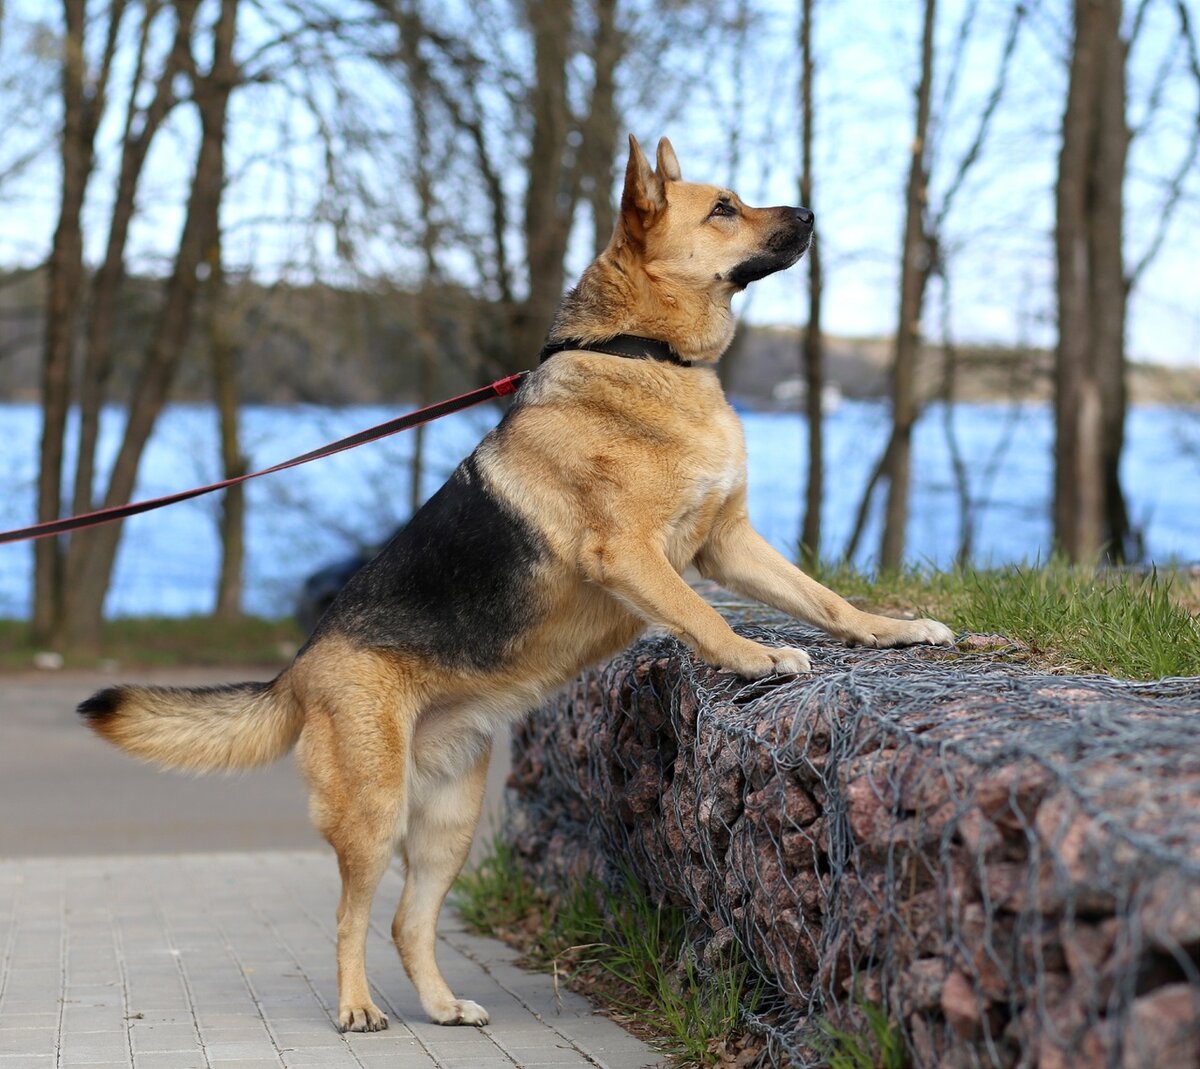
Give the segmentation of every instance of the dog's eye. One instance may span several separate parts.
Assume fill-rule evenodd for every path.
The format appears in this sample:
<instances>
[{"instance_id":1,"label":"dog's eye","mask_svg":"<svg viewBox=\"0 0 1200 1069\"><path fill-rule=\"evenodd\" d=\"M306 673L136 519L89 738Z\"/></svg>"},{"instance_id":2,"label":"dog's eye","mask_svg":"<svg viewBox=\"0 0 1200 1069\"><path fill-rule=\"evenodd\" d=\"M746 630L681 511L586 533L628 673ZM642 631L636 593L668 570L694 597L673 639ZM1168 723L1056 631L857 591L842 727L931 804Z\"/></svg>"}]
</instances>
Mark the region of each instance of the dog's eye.
<instances>
[{"instance_id":1,"label":"dog's eye","mask_svg":"<svg viewBox=\"0 0 1200 1069\"><path fill-rule=\"evenodd\" d=\"M728 217L736 215L736 210L729 201L718 201L710 213L710 217Z\"/></svg>"}]
</instances>

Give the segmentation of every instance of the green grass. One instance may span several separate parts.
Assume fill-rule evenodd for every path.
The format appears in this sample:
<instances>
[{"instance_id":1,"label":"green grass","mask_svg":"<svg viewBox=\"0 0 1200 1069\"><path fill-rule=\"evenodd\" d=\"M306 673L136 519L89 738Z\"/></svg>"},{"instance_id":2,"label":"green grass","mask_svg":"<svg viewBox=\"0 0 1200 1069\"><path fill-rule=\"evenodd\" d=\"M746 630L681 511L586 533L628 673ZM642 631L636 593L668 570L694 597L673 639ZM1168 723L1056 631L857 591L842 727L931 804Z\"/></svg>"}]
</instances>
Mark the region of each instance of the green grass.
<instances>
[{"instance_id":1,"label":"green grass","mask_svg":"<svg viewBox=\"0 0 1200 1069\"><path fill-rule=\"evenodd\" d=\"M291 619L269 620L249 616L230 621L210 617L118 619L106 622L99 651L84 652L60 649L66 668L92 668L114 663L121 667L200 665L273 665L287 663L304 637ZM32 668L34 655L48 648L30 641L28 622L5 620L0 621L0 671Z\"/></svg>"},{"instance_id":2,"label":"green grass","mask_svg":"<svg viewBox=\"0 0 1200 1069\"><path fill-rule=\"evenodd\" d=\"M463 922L470 930L481 933L508 932L525 923L546 906L546 902L520 870L511 846L498 836L493 839L490 853L481 863L463 872L454 887L455 906Z\"/></svg>"},{"instance_id":3,"label":"green grass","mask_svg":"<svg viewBox=\"0 0 1200 1069\"><path fill-rule=\"evenodd\" d=\"M756 1002L756 992L747 990L747 968L741 961L728 961L711 970L701 970L692 954L683 911L655 907L638 884L630 878L619 893L607 892L593 880L578 881L571 890L553 902L537 891L520 869L510 847L498 838L488 858L458 879L454 901L465 924L474 931L501 937L521 948L529 964L599 998L622 1018L654 1035L677 1066L713 1066L722 1064L739 1031L742 1007Z\"/></svg>"},{"instance_id":4,"label":"green grass","mask_svg":"<svg viewBox=\"0 0 1200 1069\"><path fill-rule=\"evenodd\" d=\"M865 1018L867 1028L858 1034L836 1028L827 1021L820 1021L817 1049L827 1062L829 1069L904 1069L909 1063L904 1039L898 1027L890 1021L885 1011L874 1005L863 1003L859 1007Z\"/></svg>"},{"instance_id":5,"label":"green grass","mask_svg":"<svg viewBox=\"0 0 1200 1069\"><path fill-rule=\"evenodd\" d=\"M995 632L1027 644L1031 660L1044 666L1083 672L1103 672L1122 678L1145 680L1170 676L1200 676L1200 581L1171 574L1099 571L1054 560L1042 566L1013 566L997 570L937 572L914 569L873 578L846 568L822 569L819 579L842 594L883 610L909 610L941 619L957 631Z\"/></svg>"}]
</instances>

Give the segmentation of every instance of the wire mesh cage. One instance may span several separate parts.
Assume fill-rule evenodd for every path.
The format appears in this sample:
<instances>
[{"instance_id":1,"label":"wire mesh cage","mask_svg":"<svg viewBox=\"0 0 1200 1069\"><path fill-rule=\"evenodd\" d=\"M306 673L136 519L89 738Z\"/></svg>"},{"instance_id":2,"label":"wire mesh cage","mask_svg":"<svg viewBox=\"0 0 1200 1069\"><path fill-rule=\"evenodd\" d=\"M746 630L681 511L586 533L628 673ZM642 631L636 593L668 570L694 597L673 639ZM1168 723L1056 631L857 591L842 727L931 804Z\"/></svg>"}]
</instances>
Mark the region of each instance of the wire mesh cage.
<instances>
[{"instance_id":1,"label":"wire mesh cage","mask_svg":"<svg viewBox=\"0 0 1200 1069\"><path fill-rule=\"evenodd\" d=\"M1033 671L1003 650L853 650L798 625L742 624L736 630L766 644L804 645L814 655L812 677L747 682L699 663L672 638L648 639L581 679L516 730L508 836L531 875L547 886L563 887L586 872L612 885L632 874L657 902L683 907L693 920L694 954L700 968L720 969L736 951L760 981L760 995L743 1007L746 1025L766 1039L764 1062L802 1067L823 1065L821 1030L861 1031L879 1009L902 1033L910 1063L924 1067L1187 1069L1200 1063L1200 679L1177 679L1141 684Z\"/></svg>"}]
</instances>

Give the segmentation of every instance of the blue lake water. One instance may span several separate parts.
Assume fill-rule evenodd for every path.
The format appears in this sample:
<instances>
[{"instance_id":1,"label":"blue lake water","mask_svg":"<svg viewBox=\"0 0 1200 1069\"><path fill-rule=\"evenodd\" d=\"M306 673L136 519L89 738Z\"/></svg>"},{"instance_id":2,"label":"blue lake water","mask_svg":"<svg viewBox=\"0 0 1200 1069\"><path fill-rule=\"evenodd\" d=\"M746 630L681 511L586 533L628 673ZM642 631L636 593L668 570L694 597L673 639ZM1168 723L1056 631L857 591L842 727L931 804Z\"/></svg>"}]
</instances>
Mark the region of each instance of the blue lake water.
<instances>
[{"instance_id":1,"label":"blue lake water","mask_svg":"<svg viewBox=\"0 0 1200 1069\"><path fill-rule=\"evenodd\" d=\"M248 484L246 609L266 616L290 613L303 577L358 546L378 543L403 519L409 498L411 433ZM1044 557L1049 550L1053 425L1045 405L961 404L954 411L954 423L977 505L974 561L998 564ZM106 609L109 615L183 615L211 611L218 560L217 494L128 520ZM1200 411L1136 407L1129 414L1123 478L1134 522L1144 530L1149 557L1158 562L1200 560ZM744 413L749 454L751 520L769 541L794 556L801 518L805 458L805 423L794 414ZM883 403L847 401L827 417L823 555L836 558L843 550L861 493L888 433L888 412ZM932 405L917 426L914 445L915 478L907 547L910 560L944 567L953 561L960 539L958 499L940 408ZM263 467L398 414L398 409L370 406L340 407L247 407L242 416L242 438L253 468ZM204 406L175 405L166 410L145 454L136 496L150 497L218 479L216 413ZM0 412L7 462L0 478L0 530L32 522L40 413L33 405L3 404ZM479 408L447 418L428 427L426 494L431 493L498 418L496 408ZM0 617L28 616L31 590L32 548L25 544L0 547ZM100 453L101 467L112 462L124 418L115 408L104 415ZM878 549L881 494L856 562L869 568Z\"/></svg>"}]
</instances>

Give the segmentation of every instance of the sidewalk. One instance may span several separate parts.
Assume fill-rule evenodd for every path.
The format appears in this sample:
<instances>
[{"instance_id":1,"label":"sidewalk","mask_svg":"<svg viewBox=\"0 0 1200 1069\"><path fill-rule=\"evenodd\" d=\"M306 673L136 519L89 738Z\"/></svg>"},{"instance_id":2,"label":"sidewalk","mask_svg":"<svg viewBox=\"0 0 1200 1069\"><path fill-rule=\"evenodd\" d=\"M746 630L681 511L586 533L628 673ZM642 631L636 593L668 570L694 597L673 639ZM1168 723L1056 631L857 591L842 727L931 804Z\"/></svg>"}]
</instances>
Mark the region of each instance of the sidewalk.
<instances>
[{"instance_id":1,"label":"sidewalk","mask_svg":"<svg viewBox=\"0 0 1200 1069\"><path fill-rule=\"evenodd\" d=\"M0 1069L83 1066L134 1069L317 1067L324 1069L506 1069L513 1066L635 1069L660 1062L654 1050L593 1011L584 999L564 990L557 998L550 977L518 970L507 946L462 932L449 908L444 912L438 956L455 993L482 1003L492 1015L488 1028L440 1027L426 1021L389 938L390 920L401 890L401 875L389 870L376 897L367 960L377 1002L392 1022L384 1033L339 1035L335 1026L334 914L338 893L337 867L330 851L261 852L0 860Z\"/></svg>"},{"instance_id":2,"label":"sidewalk","mask_svg":"<svg viewBox=\"0 0 1200 1069\"><path fill-rule=\"evenodd\" d=\"M518 970L508 947L457 930L452 909L444 909L439 958L452 988L489 1009L492 1023L485 1029L440 1027L427 1023L390 940L390 922L403 883L399 872L388 872L376 897L367 959L376 999L392 1023L386 1032L341 1036L335 1026L334 917L339 888L336 861L307 822L305 792L291 760L234 777L194 777L156 771L107 746L83 727L73 708L93 691L114 681L204 685L242 678L269 678L274 670L162 669L111 676L96 672L24 673L0 677L0 1069L85 1066L133 1069L256 1069L267 1066L378 1069L505 1069L518 1066L636 1069L660 1061L654 1052L567 991L558 1006L550 977ZM499 810L509 754L502 740L495 748L477 848L482 846Z\"/></svg>"}]
</instances>

